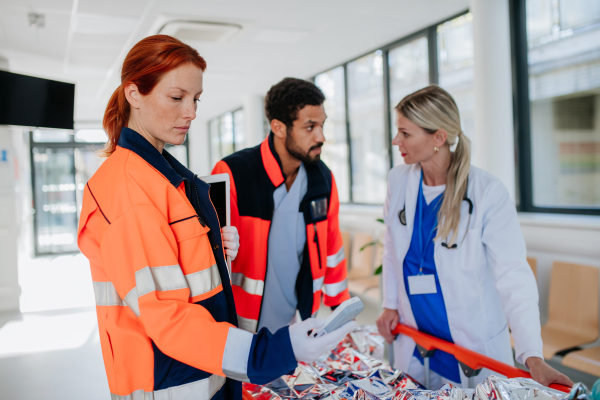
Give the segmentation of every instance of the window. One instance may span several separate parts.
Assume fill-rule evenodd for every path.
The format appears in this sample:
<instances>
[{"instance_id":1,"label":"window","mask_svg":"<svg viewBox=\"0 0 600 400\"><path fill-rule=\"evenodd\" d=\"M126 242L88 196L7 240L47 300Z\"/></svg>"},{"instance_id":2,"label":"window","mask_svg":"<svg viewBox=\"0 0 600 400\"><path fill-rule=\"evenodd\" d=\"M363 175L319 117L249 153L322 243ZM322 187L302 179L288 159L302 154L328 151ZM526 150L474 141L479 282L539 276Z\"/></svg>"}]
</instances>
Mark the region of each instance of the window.
<instances>
[{"instance_id":1,"label":"window","mask_svg":"<svg viewBox=\"0 0 600 400\"><path fill-rule=\"evenodd\" d=\"M515 3L510 6L514 32L513 41L516 63L514 77L516 81L517 101L519 189L522 209L526 211L600 214L600 2L591 0L527 0L525 5Z\"/></svg>"},{"instance_id":2,"label":"window","mask_svg":"<svg viewBox=\"0 0 600 400\"><path fill-rule=\"evenodd\" d=\"M34 250L36 255L45 255L78 252L77 240L78 220L82 205L83 192L85 185L104 160L98 153L104 146L106 135L101 129L102 137L95 131L90 132L82 130L77 132L56 130L37 129L30 132L33 200L35 212L34 217ZM95 144L90 140L93 136L98 139Z\"/></svg>"},{"instance_id":3,"label":"window","mask_svg":"<svg viewBox=\"0 0 600 400\"><path fill-rule=\"evenodd\" d=\"M386 143L385 126L383 71L383 63L382 50L377 51L348 63L348 97L349 129L353 152L351 158L352 178L352 197L354 202L361 203L381 203L385 196L387 183L386 177L389 169L388 148Z\"/></svg>"},{"instance_id":4,"label":"window","mask_svg":"<svg viewBox=\"0 0 600 400\"><path fill-rule=\"evenodd\" d=\"M78 225L85 185L105 159L98 153L103 149L107 139L106 133L101 129L83 129L75 131L37 129L30 132L30 139L33 205L35 210L34 219L34 251L36 256L78 252L77 237ZM183 145L177 146L168 144L164 147L183 164L187 166L188 144L187 138Z\"/></svg>"},{"instance_id":5,"label":"window","mask_svg":"<svg viewBox=\"0 0 600 400\"><path fill-rule=\"evenodd\" d=\"M418 38L390 50L388 57L389 67L390 97L391 135L392 139L396 134L395 121L395 107L404 97L420 89L429 85L429 72L428 41L427 37L423 36ZM398 151L392 151L393 164L397 165L404 162Z\"/></svg>"},{"instance_id":6,"label":"window","mask_svg":"<svg viewBox=\"0 0 600 400\"><path fill-rule=\"evenodd\" d=\"M349 148L347 139L346 114L345 79L344 67L340 66L324 73L320 74L315 77L315 83L323 92L326 98L324 106L327 115L327 119L324 128L324 133L326 142L322 149L322 153L321 157L331 170L336 180L340 202L349 202L349 182L350 182L348 161L349 157Z\"/></svg>"},{"instance_id":7,"label":"window","mask_svg":"<svg viewBox=\"0 0 600 400\"><path fill-rule=\"evenodd\" d=\"M78 251L76 240L77 236L77 212L76 183L74 171L74 148L43 148L35 147L33 151L33 172L36 178L34 188L35 206L36 249L39 254L74 252Z\"/></svg>"},{"instance_id":8,"label":"window","mask_svg":"<svg viewBox=\"0 0 600 400\"><path fill-rule=\"evenodd\" d=\"M315 76L314 81L326 95L325 106L328 117L325 127L326 143L323 148L322 158L335 175L341 202L373 204L383 204L387 188L387 176L390 168L403 162L396 147L392 148L391 141L396 133L394 108L405 96L433 83L438 83L452 94L459 106L463 130L467 136L472 136L473 128L474 94L473 89L474 71L472 15L466 12L432 26Z\"/></svg>"},{"instance_id":9,"label":"window","mask_svg":"<svg viewBox=\"0 0 600 400\"><path fill-rule=\"evenodd\" d=\"M245 122L243 108L235 111L226 113L213 119L208 122L210 156L212 167L223 158L245 147Z\"/></svg>"},{"instance_id":10,"label":"window","mask_svg":"<svg viewBox=\"0 0 600 400\"><path fill-rule=\"evenodd\" d=\"M460 113L462 129L466 136L470 138L473 144L471 149L476 149L474 132L475 126L474 118L475 106L474 83L474 55L472 21L472 14L468 13L464 15L446 22L437 26L438 57L439 85L451 94L456 102Z\"/></svg>"}]
</instances>

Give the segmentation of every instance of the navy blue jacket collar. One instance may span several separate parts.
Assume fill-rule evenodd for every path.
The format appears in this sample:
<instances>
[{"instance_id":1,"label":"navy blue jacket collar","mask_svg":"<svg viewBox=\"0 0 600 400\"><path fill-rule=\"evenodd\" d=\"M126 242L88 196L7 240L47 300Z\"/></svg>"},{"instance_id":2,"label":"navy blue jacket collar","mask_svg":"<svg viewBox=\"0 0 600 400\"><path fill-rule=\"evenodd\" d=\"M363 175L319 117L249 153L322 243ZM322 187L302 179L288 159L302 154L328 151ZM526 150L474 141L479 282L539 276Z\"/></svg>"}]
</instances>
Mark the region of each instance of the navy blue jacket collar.
<instances>
[{"instance_id":1,"label":"navy blue jacket collar","mask_svg":"<svg viewBox=\"0 0 600 400\"><path fill-rule=\"evenodd\" d=\"M182 165L172 156L165 150L161 153L141 135L135 131L127 127L123 127L119 138L118 145L137 154L168 179L176 188L179 187L184 178L190 179L185 172L194 175ZM176 171L173 167L173 160L182 167Z\"/></svg>"}]
</instances>

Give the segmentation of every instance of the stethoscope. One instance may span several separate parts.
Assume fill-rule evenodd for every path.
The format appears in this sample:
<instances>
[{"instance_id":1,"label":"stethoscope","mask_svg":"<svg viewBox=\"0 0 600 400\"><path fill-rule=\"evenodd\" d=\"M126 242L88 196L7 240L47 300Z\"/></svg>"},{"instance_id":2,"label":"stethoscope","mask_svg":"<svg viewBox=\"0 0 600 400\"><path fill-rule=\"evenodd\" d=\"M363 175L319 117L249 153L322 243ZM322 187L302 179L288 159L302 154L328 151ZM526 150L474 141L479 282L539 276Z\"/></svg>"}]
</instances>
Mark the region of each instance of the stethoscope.
<instances>
[{"instance_id":1,"label":"stethoscope","mask_svg":"<svg viewBox=\"0 0 600 400\"><path fill-rule=\"evenodd\" d=\"M460 244L464 241L468 232L470 224L470 220L473 212L474 206L472 200L467 196L466 192L463 201L467 201L469 208L469 213L467 227L467 229ZM399 219L401 224L405 226L407 225L406 219L406 215L405 204L403 208L399 213ZM440 244L444 247L448 249L456 249L459 247L457 243L452 244L450 247L447 243L448 242L444 241ZM468 177L467 179L467 190L468 192Z\"/></svg>"}]
</instances>

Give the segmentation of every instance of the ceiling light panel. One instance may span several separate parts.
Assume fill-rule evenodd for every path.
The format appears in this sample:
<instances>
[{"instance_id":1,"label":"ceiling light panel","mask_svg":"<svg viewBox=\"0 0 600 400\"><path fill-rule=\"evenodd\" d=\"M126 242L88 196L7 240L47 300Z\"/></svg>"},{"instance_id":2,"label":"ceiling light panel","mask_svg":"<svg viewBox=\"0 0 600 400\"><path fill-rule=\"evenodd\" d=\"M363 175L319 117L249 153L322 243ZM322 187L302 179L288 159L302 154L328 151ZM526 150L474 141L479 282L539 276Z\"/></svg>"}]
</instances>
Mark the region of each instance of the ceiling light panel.
<instances>
[{"instance_id":1,"label":"ceiling light panel","mask_svg":"<svg viewBox=\"0 0 600 400\"><path fill-rule=\"evenodd\" d=\"M174 20L166 22L159 30L158 33L172 36L187 42L216 43L224 43L230 41L236 34L240 32L242 28L240 25L224 23L187 20Z\"/></svg>"}]
</instances>

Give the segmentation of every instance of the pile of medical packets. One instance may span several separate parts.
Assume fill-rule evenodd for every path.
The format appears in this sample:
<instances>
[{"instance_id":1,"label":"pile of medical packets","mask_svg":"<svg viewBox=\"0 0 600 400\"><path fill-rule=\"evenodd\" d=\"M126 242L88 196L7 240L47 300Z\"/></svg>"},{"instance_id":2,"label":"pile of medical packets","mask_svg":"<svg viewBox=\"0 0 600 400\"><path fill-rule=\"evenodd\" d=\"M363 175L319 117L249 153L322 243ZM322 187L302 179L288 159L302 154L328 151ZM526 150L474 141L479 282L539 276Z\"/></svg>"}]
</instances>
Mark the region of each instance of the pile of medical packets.
<instances>
[{"instance_id":1,"label":"pile of medical packets","mask_svg":"<svg viewBox=\"0 0 600 400\"><path fill-rule=\"evenodd\" d=\"M393 369L383 362L384 339L378 334L376 326L361 326L351 333L329 354L323 356L313 364L300 363L294 374L284 376L264 386L245 383L244 388L257 400L311 399L318 400L546 400L587 400L587 388L583 385L579 384L568 394L545 387L530 379L522 378L507 379L494 376L489 377L474 389L463 389L447 384L436 390L427 390L408 375Z\"/></svg>"}]
</instances>

